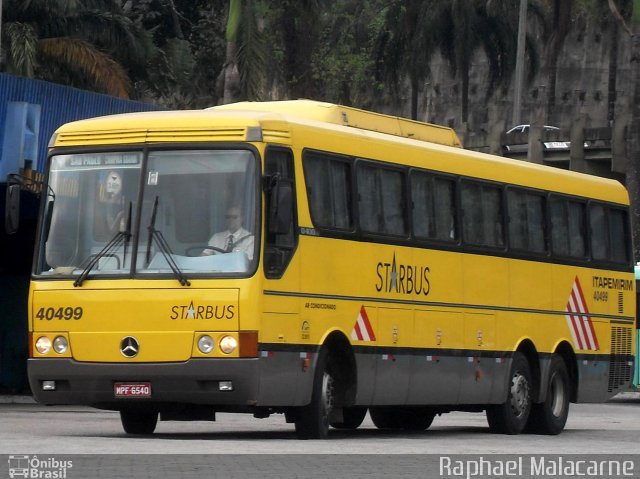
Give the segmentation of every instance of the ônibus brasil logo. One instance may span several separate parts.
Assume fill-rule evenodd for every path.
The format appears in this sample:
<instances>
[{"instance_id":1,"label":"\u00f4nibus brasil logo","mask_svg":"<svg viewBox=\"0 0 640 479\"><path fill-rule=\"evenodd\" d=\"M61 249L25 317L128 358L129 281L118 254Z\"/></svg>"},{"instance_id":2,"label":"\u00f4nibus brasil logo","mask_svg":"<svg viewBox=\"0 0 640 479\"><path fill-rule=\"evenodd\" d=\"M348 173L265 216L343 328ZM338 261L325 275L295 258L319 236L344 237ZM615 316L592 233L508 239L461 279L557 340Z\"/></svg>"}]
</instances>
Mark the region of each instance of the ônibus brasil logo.
<instances>
[{"instance_id":1,"label":"\u00f4nibus brasil logo","mask_svg":"<svg viewBox=\"0 0 640 479\"><path fill-rule=\"evenodd\" d=\"M9 471L9 477L13 479L19 477L25 478L52 479L63 479L67 478L67 470L73 467L72 460L61 460L53 457L39 458L38 456L20 455L9 455L8 461Z\"/></svg>"}]
</instances>

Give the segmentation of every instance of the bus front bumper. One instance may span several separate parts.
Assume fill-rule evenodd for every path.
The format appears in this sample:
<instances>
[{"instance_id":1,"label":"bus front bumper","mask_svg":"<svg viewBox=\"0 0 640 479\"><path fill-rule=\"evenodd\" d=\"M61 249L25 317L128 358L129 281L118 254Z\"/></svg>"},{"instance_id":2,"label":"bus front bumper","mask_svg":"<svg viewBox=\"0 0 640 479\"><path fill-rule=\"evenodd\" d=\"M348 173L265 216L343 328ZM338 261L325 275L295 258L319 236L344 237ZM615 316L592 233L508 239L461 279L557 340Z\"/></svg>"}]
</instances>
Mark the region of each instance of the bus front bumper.
<instances>
[{"instance_id":1,"label":"bus front bumper","mask_svg":"<svg viewBox=\"0 0 640 479\"><path fill-rule=\"evenodd\" d=\"M112 409L129 406L133 403L144 404L172 403L217 405L240 408L256 405L259 391L259 363L257 358L244 359L193 359L180 363L90 363L61 359L28 359L28 374L30 386L35 399L40 403L48 405L79 404ZM122 389L134 385L143 386L129 390L144 391L142 395L122 395Z\"/></svg>"}]
</instances>

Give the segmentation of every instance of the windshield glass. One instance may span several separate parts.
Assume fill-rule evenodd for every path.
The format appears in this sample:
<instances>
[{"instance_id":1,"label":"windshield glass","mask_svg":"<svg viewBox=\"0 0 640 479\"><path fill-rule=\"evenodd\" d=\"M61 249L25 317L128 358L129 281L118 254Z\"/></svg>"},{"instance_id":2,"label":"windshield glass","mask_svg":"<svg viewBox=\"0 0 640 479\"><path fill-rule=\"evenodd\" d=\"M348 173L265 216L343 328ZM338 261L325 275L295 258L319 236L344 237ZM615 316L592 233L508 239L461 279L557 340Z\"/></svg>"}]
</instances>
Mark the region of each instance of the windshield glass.
<instances>
[{"instance_id":1,"label":"windshield glass","mask_svg":"<svg viewBox=\"0 0 640 479\"><path fill-rule=\"evenodd\" d=\"M41 252L37 266L37 272L50 275L62 275L78 273L89 264L102 249L113 239L119 239L118 243L97 262L95 269L105 274L118 274L129 270L131 261L129 242L124 239L129 220L134 222L137 202L142 154L135 152L115 152L56 156L52 158L49 179L49 185L53 195L47 197L43 219Z\"/></svg>"},{"instance_id":2,"label":"windshield glass","mask_svg":"<svg viewBox=\"0 0 640 479\"><path fill-rule=\"evenodd\" d=\"M205 275L246 273L254 269L258 242L254 237L256 222L257 165L253 154L246 150L174 150L149 152L143 180L139 181L143 162L142 153L110 153L63 155L53 157L49 184L55 196L48 199L43 220L42 245L38 272L47 275L79 275L88 268L88 276L123 274L169 276L189 278L195 275ZM138 205L142 183L142 205ZM140 209L140 221L135 217Z\"/></svg>"},{"instance_id":3,"label":"windshield glass","mask_svg":"<svg viewBox=\"0 0 640 479\"><path fill-rule=\"evenodd\" d=\"M170 273L170 260L188 277L190 273L208 272L221 273L248 272L256 256L255 249L257 242L254 238L255 224L256 163L251 152L242 150L229 151L193 150L189 151L156 151L149 154L144 191L138 271L142 273Z\"/></svg>"}]
</instances>

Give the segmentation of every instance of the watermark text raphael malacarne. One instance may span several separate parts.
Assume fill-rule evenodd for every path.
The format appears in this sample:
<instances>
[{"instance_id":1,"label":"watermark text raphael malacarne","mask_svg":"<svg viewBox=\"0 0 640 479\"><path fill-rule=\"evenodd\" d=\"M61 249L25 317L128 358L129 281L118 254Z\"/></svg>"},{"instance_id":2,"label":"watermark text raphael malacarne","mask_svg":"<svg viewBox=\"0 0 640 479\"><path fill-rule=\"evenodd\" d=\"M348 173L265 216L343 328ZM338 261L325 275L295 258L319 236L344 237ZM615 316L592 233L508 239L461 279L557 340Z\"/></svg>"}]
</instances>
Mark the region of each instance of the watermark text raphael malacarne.
<instances>
[{"instance_id":1,"label":"watermark text raphael malacarne","mask_svg":"<svg viewBox=\"0 0 640 479\"><path fill-rule=\"evenodd\" d=\"M635 472L635 464L633 460L625 459L591 459L587 456L575 457L551 456L516 456L508 458L496 456L456 459L446 456L441 456L439 463L440 478L496 478L529 476L540 477L593 477L602 478L633 477Z\"/></svg>"}]
</instances>

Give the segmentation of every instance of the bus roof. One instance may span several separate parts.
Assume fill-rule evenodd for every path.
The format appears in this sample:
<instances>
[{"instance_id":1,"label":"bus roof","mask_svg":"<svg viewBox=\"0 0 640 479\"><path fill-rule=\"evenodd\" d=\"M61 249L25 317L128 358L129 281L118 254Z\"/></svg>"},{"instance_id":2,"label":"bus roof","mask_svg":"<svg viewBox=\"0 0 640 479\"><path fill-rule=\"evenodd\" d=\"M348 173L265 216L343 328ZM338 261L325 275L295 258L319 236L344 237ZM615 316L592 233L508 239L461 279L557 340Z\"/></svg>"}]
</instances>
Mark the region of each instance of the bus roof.
<instances>
[{"instance_id":1,"label":"bus roof","mask_svg":"<svg viewBox=\"0 0 640 479\"><path fill-rule=\"evenodd\" d=\"M77 121L61 126L52 139L52 147L148 143L226 141L234 142L259 141L251 135L257 130L264 142L294 145L302 137L305 143L297 146L368 158L392 161L398 158L406 165L450 173L591 198L621 204L629 204L628 193L618 181L463 149L454 131L448 128L311 100L268 102L244 102L191 111L159 111L121 114ZM325 135L316 135L315 131L323 131Z\"/></svg>"},{"instance_id":2,"label":"bus roof","mask_svg":"<svg viewBox=\"0 0 640 479\"><path fill-rule=\"evenodd\" d=\"M301 118L357 128L412 139L461 148L462 144L455 131L447 127L407 119L335 104L310 100L291 100L289 101L252 102L241 102L213 107L209 110L264 111L281 113Z\"/></svg>"}]
</instances>

